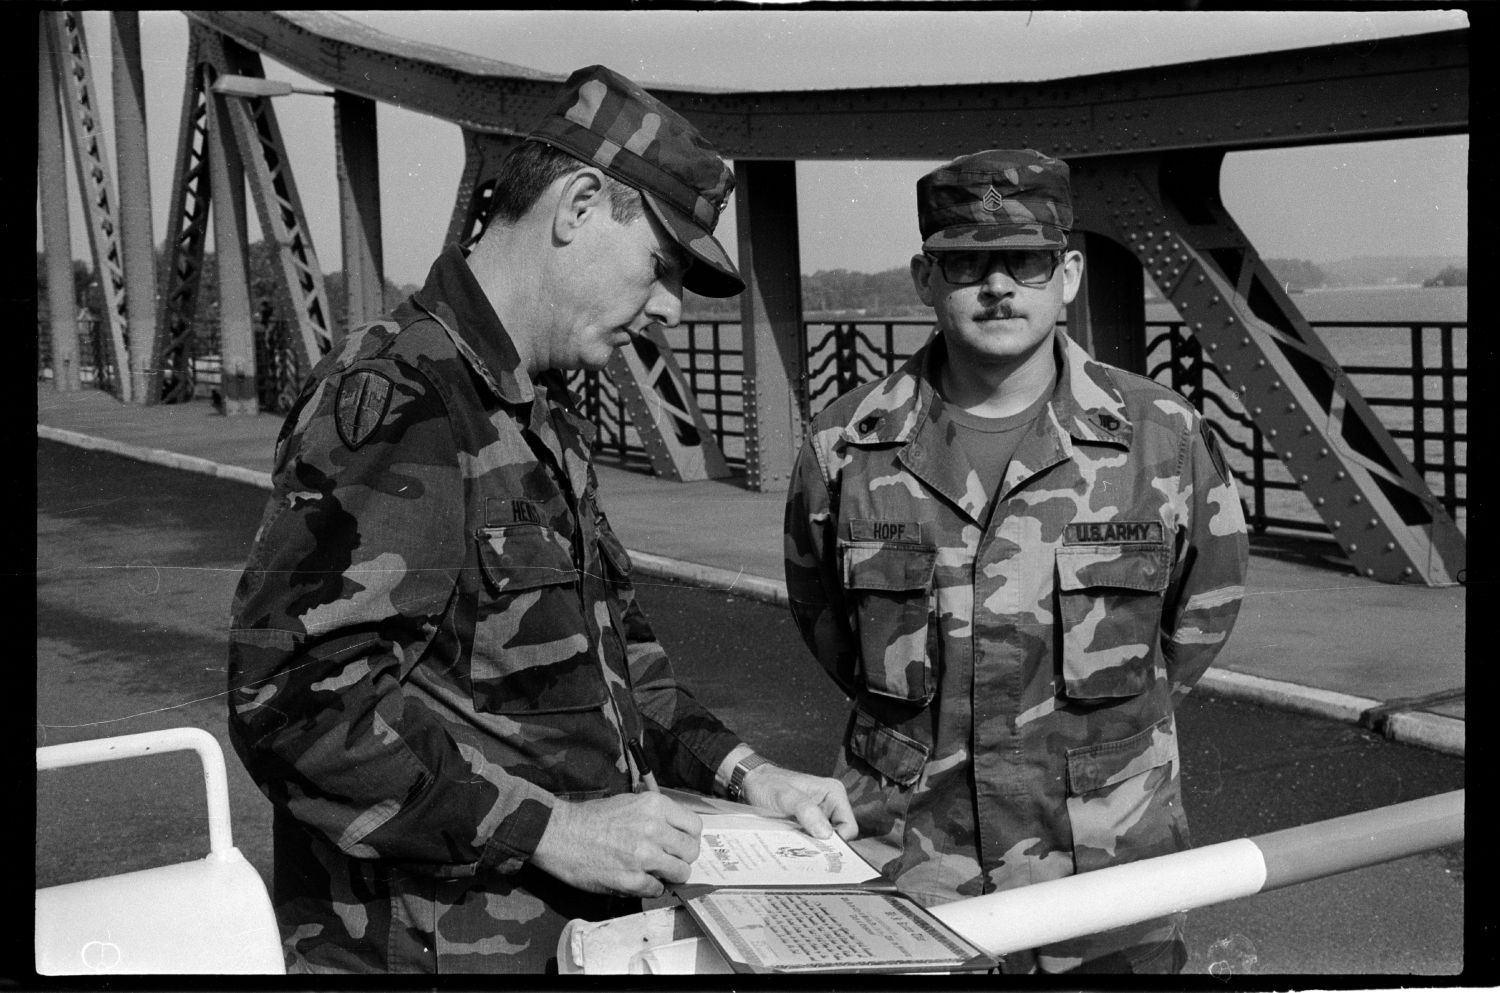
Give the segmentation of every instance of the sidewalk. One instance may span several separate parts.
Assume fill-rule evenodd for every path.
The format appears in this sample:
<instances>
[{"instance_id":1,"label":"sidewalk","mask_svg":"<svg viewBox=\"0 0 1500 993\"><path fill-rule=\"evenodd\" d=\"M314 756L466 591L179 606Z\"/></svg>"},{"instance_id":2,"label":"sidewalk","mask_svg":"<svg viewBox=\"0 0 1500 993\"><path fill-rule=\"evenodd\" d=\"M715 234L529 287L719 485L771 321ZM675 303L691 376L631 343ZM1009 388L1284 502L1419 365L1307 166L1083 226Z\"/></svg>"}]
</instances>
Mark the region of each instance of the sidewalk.
<instances>
[{"instance_id":1,"label":"sidewalk","mask_svg":"<svg viewBox=\"0 0 1500 993\"><path fill-rule=\"evenodd\" d=\"M1300 539L1253 538L1246 600L1230 643L1198 687L1210 693L1367 726L1394 740L1463 756L1465 748L1465 587L1429 588L1381 584L1353 574L1332 545ZM676 483L606 465L597 466L604 507L641 573L725 589L774 603L785 603L781 546L783 495L749 492L735 480ZM37 390L38 437L241 481L269 489L273 447L282 419L272 415L224 417L205 403L150 407L123 405L95 388L62 394L41 383Z\"/></svg>"}]
</instances>

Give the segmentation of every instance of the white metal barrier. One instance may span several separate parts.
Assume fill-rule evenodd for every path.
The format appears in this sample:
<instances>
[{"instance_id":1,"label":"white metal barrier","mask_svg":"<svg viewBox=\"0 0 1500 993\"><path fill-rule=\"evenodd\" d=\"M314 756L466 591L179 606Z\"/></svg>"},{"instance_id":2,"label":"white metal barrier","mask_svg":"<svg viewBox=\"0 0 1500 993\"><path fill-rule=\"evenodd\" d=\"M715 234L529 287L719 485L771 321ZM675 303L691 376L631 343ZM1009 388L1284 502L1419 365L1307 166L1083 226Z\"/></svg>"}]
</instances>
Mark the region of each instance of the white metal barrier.
<instances>
[{"instance_id":1,"label":"white metal barrier","mask_svg":"<svg viewBox=\"0 0 1500 993\"><path fill-rule=\"evenodd\" d=\"M937 906L930 909L958 933L997 956L1263 892L1463 841L1464 790L1458 791L1249 838L1244 838ZM558 960L563 974L712 974L732 971L684 910L677 907L665 907L602 922L571 921L560 938Z\"/></svg>"},{"instance_id":2,"label":"white metal barrier","mask_svg":"<svg viewBox=\"0 0 1500 993\"><path fill-rule=\"evenodd\" d=\"M210 851L205 859L37 889L35 923L36 972L44 975L284 973L284 959L272 907L261 877L232 842L226 772L222 750L211 734L199 728L186 727L37 748L38 771L185 750L196 752L201 762L208 805Z\"/></svg>"}]
</instances>

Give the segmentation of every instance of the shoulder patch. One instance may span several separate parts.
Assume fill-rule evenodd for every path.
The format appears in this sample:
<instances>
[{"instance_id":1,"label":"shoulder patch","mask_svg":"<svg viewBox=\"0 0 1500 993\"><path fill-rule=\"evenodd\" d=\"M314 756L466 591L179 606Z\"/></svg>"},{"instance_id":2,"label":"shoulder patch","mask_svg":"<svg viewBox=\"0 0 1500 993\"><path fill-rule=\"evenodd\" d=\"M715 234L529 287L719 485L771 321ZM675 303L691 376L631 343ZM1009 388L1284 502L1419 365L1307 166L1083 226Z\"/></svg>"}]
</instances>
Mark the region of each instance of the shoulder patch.
<instances>
[{"instance_id":1,"label":"shoulder patch","mask_svg":"<svg viewBox=\"0 0 1500 993\"><path fill-rule=\"evenodd\" d=\"M340 438L350 450L356 450L369 439L383 421L388 411L393 382L385 376L372 370L356 370L343 376L340 382L336 402L336 426Z\"/></svg>"}]
</instances>

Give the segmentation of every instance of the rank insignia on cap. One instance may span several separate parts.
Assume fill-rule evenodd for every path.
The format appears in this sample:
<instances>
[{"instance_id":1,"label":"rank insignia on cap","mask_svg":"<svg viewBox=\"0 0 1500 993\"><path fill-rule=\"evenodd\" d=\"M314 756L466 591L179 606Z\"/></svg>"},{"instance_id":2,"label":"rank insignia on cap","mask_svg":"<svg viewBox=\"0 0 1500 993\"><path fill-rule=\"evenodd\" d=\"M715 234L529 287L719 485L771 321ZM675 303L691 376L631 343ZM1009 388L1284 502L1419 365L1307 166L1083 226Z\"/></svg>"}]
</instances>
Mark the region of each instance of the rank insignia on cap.
<instances>
[{"instance_id":1,"label":"rank insignia on cap","mask_svg":"<svg viewBox=\"0 0 1500 993\"><path fill-rule=\"evenodd\" d=\"M988 212L993 213L1001 209L1004 200L1003 196L992 184L985 193L981 201L981 206Z\"/></svg>"},{"instance_id":2,"label":"rank insignia on cap","mask_svg":"<svg viewBox=\"0 0 1500 993\"><path fill-rule=\"evenodd\" d=\"M338 389L335 421L339 436L350 450L356 450L369 439L382 422L388 410L393 383L382 374L368 370L358 370L343 376Z\"/></svg>"}]
</instances>

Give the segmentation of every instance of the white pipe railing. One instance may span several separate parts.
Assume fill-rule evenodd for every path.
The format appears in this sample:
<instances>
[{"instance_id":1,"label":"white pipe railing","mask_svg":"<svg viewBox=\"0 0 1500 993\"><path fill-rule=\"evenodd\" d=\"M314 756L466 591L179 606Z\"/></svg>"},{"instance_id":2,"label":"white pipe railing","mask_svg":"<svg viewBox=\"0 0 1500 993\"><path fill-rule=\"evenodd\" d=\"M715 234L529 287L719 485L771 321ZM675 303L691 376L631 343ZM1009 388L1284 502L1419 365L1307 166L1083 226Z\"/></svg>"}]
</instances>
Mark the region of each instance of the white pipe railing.
<instances>
[{"instance_id":1,"label":"white pipe railing","mask_svg":"<svg viewBox=\"0 0 1500 993\"><path fill-rule=\"evenodd\" d=\"M1243 838L936 906L931 911L956 931L993 954L1002 955L1242 897L1391 860L1463 840L1464 790L1458 791L1249 838Z\"/></svg>"}]
</instances>

